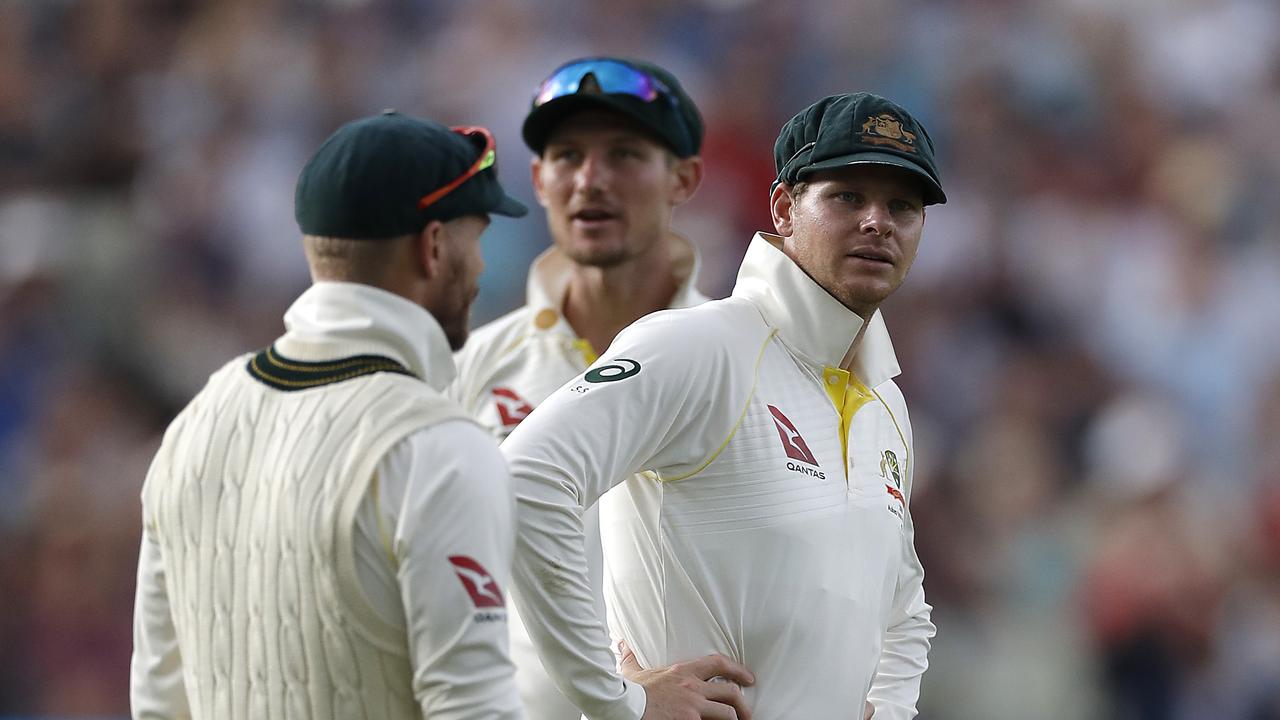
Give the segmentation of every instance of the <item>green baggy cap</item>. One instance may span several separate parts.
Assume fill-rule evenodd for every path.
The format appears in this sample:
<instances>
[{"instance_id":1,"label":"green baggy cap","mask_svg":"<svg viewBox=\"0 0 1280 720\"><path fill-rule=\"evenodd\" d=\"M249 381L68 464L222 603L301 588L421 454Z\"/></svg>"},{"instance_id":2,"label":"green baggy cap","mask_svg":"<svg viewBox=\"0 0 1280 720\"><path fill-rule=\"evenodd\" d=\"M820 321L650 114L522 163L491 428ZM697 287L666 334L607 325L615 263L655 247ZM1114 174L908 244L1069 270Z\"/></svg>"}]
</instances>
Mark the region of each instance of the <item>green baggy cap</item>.
<instances>
[{"instance_id":1,"label":"green baggy cap","mask_svg":"<svg viewBox=\"0 0 1280 720\"><path fill-rule=\"evenodd\" d=\"M924 127L902 107L878 95L860 92L825 97L794 116L783 126L776 141L774 151L777 176L774 185L781 183L792 185L817 171L859 164L879 164L900 167L917 175L922 182L924 204L944 204L946 200L935 162L933 143Z\"/></svg>"},{"instance_id":2,"label":"green baggy cap","mask_svg":"<svg viewBox=\"0 0 1280 720\"><path fill-rule=\"evenodd\" d=\"M334 132L307 162L299 177L295 194L295 217L303 234L354 239L381 239L420 232L429 220L447 221L461 216L495 214L519 218L528 212L524 205L507 194L498 181L492 135L483 128L451 128L427 119L389 111L347 123Z\"/></svg>"}]
</instances>

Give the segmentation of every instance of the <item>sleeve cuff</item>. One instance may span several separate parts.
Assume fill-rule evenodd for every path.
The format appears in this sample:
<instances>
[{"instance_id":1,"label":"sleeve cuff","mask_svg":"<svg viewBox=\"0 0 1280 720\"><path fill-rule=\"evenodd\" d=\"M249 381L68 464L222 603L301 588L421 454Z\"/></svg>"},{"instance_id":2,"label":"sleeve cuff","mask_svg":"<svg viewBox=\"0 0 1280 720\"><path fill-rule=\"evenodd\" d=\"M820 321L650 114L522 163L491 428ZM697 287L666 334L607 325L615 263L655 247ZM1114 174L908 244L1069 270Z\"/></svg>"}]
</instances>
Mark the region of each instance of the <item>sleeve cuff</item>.
<instances>
[{"instance_id":1,"label":"sleeve cuff","mask_svg":"<svg viewBox=\"0 0 1280 720\"><path fill-rule=\"evenodd\" d=\"M582 716L588 720L639 720L643 716L647 700L646 692L640 684L625 680L623 680L624 688L622 696L594 714L588 713Z\"/></svg>"}]
</instances>

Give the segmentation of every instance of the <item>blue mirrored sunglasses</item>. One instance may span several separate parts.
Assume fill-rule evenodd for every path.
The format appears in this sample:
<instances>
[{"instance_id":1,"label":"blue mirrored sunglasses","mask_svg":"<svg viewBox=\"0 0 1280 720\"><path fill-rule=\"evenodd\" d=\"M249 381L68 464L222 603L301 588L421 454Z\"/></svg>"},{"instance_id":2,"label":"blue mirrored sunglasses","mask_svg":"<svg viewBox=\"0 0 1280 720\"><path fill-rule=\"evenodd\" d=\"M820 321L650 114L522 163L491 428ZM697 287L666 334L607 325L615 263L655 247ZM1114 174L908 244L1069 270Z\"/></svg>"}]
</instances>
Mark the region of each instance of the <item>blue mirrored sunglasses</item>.
<instances>
[{"instance_id":1,"label":"blue mirrored sunglasses","mask_svg":"<svg viewBox=\"0 0 1280 720\"><path fill-rule=\"evenodd\" d=\"M616 60L604 58L590 58L570 62L555 70L541 85L533 101L533 107L538 107L556 98L575 94L580 90L582 81L589 75L593 76L601 93L631 95L647 102L663 97L675 104L676 98L662 81L643 71Z\"/></svg>"}]
</instances>

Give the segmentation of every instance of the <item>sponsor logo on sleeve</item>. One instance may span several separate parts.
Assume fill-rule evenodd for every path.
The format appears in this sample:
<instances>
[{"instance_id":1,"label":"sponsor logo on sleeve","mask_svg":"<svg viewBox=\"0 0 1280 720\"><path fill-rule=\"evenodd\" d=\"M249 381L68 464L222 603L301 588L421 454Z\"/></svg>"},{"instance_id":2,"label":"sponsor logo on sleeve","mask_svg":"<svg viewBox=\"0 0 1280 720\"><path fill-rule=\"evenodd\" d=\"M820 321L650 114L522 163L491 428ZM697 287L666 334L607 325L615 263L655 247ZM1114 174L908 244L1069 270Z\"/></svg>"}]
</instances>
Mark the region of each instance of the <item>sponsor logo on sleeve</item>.
<instances>
[{"instance_id":1,"label":"sponsor logo on sleeve","mask_svg":"<svg viewBox=\"0 0 1280 720\"><path fill-rule=\"evenodd\" d=\"M607 363L593 368L584 375L584 381L591 383L603 383L619 381L634 376L640 372L641 366L637 361L624 358L616 358Z\"/></svg>"},{"instance_id":2,"label":"sponsor logo on sleeve","mask_svg":"<svg viewBox=\"0 0 1280 720\"><path fill-rule=\"evenodd\" d=\"M478 562L467 556L455 555L448 558L454 569L455 573L477 609L488 608L504 608L504 600L501 592L496 582L488 571Z\"/></svg>"},{"instance_id":3,"label":"sponsor logo on sleeve","mask_svg":"<svg viewBox=\"0 0 1280 720\"><path fill-rule=\"evenodd\" d=\"M491 390L501 423L505 428L510 429L517 425L534 410L533 406L511 389L503 387L496 387Z\"/></svg>"}]
</instances>

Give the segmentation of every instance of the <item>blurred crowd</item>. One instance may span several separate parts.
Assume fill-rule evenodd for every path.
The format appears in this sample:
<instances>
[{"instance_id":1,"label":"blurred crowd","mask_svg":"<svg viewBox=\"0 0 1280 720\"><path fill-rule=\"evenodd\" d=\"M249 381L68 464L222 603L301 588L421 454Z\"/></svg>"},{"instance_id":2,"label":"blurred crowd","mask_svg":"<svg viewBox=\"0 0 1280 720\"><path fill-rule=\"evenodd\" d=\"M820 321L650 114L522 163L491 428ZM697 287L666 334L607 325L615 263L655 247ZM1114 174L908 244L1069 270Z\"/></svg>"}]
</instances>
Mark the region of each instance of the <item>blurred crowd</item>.
<instances>
[{"instance_id":1,"label":"blurred crowd","mask_svg":"<svg viewBox=\"0 0 1280 720\"><path fill-rule=\"evenodd\" d=\"M519 124L539 79L564 59L601 52L645 57L672 69L698 101L707 120L706 182L675 222L702 250L701 287L714 297L727 294L752 231L770 228L767 200L776 130L793 112L825 94L866 88L899 100L932 130L950 203L930 208L919 258L904 289L885 305L918 440L913 513L938 633L919 707L924 720L1080 719L1266 720L1280 717L1280 4L1272 0L536 0L0 0L0 714L124 716L141 483L165 423L221 362L275 338L283 311L308 282L292 211L293 183L306 156L341 122L387 108L494 129L505 184L533 205ZM477 325L521 303L527 264L549 242L539 215L491 227Z\"/></svg>"}]
</instances>

